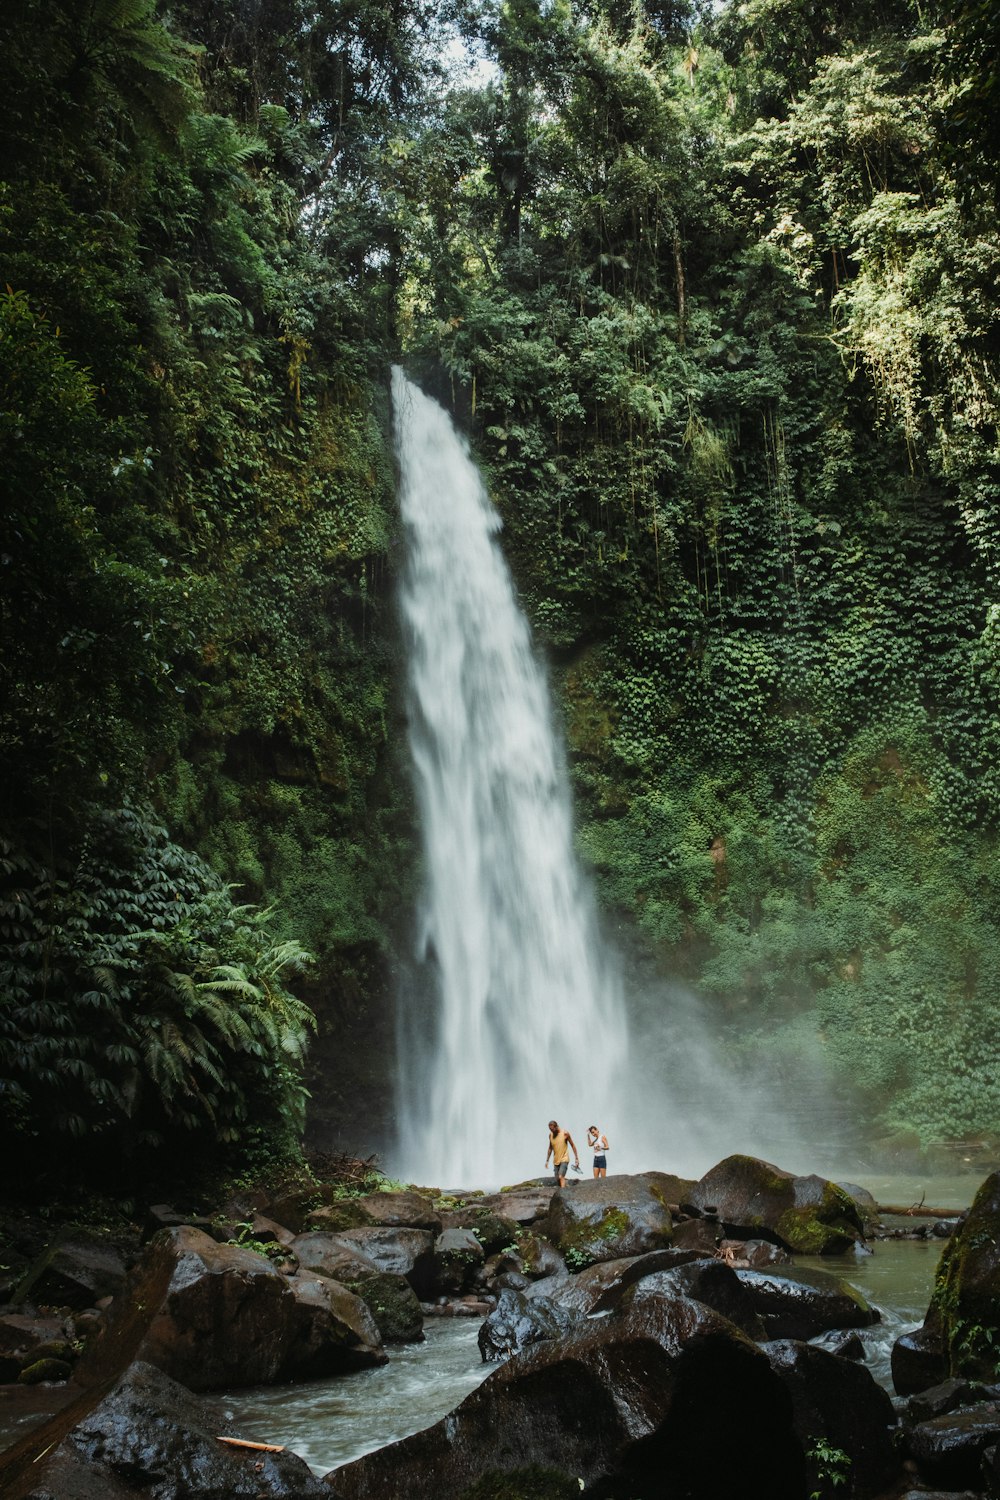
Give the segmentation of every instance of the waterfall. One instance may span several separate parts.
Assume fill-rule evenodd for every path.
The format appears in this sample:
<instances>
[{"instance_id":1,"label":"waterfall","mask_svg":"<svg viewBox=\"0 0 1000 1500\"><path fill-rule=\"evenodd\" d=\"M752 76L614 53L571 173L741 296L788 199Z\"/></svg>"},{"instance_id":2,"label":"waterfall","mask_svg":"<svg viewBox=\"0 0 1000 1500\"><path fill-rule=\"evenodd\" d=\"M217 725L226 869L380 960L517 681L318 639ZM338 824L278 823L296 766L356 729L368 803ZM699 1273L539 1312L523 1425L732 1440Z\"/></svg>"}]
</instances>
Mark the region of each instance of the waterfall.
<instances>
[{"instance_id":1,"label":"waterfall","mask_svg":"<svg viewBox=\"0 0 1000 1500\"><path fill-rule=\"evenodd\" d=\"M586 1127L596 1122L614 1144L625 1084L626 1022L616 962L601 946L591 892L575 856L568 776L543 675L497 539L501 524L467 448L446 413L394 368L392 386L405 552L401 584L401 608L408 663L409 734L424 853L415 960L417 979L400 1021L397 1167L408 1179L444 1187L496 1186L541 1174L551 1117L571 1129L587 1176Z\"/></svg>"}]
</instances>

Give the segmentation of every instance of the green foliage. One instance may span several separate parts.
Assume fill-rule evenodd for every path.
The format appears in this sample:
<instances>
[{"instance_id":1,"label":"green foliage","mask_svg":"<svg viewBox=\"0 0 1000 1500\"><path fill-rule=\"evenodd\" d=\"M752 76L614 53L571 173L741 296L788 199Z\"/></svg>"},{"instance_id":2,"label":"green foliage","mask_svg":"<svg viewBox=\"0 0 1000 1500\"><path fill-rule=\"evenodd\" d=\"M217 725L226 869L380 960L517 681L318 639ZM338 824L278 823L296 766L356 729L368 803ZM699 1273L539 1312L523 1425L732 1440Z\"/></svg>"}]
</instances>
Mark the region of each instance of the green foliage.
<instances>
[{"instance_id":1,"label":"green foliage","mask_svg":"<svg viewBox=\"0 0 1000 1500\"><path fill-rule=\"evenodd\" d=\"M198 858L180 849L143 816L128 809L93 816L75 865L50 871L5 851L0 1030L4 1132L9 1145L44 1161L68 1140L109 1143L129 1167L166 1142L175 1151L184 1137L198 1139L206 1151L237 1142L252 1123L265 1123L278 1132L300 1130L304 1101L301 1068L312 1013L285 987L308 959L295 943L275 943L267 931L267 914L233 906L227 890Z\"/></svg>"}]
</instances>

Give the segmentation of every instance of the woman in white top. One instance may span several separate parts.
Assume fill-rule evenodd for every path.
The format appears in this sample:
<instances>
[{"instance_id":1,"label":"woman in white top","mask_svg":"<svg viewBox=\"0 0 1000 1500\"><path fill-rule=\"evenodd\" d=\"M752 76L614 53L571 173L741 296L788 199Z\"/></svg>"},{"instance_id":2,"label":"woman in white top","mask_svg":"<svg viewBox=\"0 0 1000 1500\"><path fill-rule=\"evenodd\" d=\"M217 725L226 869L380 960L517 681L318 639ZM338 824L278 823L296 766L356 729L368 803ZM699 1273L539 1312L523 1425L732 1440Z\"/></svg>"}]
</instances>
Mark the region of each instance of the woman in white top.
<instances>
[{"instance_id":1,"label":"woman in white top","mask_svg":"<svg viewBox=\"0 0 1000 1500\"><path fill-rule=\"evenodd\" d=\"M609 1148L607 1137L601 1132L596 1125L591 1125L588 1129L587 1136L588 1146L594 1150L593 1167L593 1175L594 1179L606 1177L607 1173L606 1153Z\"/></svg>"}]
</instances>

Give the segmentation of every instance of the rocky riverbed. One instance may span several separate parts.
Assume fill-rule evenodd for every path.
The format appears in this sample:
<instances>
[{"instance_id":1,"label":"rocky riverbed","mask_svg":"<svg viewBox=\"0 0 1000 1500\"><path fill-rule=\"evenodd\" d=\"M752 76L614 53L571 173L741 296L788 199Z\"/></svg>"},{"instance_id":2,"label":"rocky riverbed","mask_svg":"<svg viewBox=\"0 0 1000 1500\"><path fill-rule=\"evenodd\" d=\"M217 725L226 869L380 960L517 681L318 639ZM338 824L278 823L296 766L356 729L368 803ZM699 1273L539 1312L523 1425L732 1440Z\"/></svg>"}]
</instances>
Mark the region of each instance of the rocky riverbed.
<instances>
[{"instance_id":1,"label":"rocky riverbed","mask_svg":"<svg viewBox=\"0 0 1000 1500\"><path fill-rule=\"evenodd\" d=\"M0 1488L6 1497L86 1497L333 1496L450 1500L557 1500L562 1495L714 1498L731 1490L762 1497L927 1495L938 1489L997 1496L1000 1399L992 1339L1000 1340L1000 1259L993 1217L1000 1212L1000 1173L988 1178L963 1222L888 1225L864 1190L735 1155L694 1183L660 1171L577 1183L560 1192L537 1181L489 1195L420 1189L336 1197L333 1193L229 1204L216 1214L186 1215L162 1204L150 1211L145 1244L129 1268L102 1245L64 1238L27 1270L0 1322L0 1355L6 1380L51 1391L64 1407L0 1454ZM475 1319L488 1377L440 1421L320 1476L282 1445L250 1446L218 1392L334 1377L346 1382L383 1367L436 1317ZM893 1351L896 1404L866 1367L864 1340L880 1315L848 1277L832 1274L830 1256L865 1257L877 1236L902 1232L938 1235L945 1247L935 1295L922 1328L899 1339Z\"/></svg>"}]
</instances>

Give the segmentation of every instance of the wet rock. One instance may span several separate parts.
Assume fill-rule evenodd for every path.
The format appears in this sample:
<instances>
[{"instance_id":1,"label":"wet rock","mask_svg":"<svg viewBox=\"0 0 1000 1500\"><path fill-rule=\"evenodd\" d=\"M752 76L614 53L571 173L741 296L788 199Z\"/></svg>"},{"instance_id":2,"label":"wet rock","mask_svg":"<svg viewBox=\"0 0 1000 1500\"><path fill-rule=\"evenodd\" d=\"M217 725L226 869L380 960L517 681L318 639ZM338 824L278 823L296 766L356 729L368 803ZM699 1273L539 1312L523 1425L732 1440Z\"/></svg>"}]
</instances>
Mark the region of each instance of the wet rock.
<instances>
[{"instance_id":1,"label":"wet rock","mask_svg":"<svg viewBox=\"0 0 1000 1500\"><path fill-rule=\"evenodd\" d=\"M764 1323L733 1269L719 1260L703 1258L689 1264L649 1275L638 1282L629 1294L630 1305L639 1305L650 1299L683 1296L691 1298L711 1308L754 1340L762 1340L767 1336Z\"/></svg>"},{"instance_id":2,"label":"wet rock","mask_svg":"<svg viewBox=\"0 0 1000 1500\"><path fill-rule=\"evenodd\" d=\"M786 1269L777 1267L767 1272L738 1268L733 1272L747 1293L752 1307L760 1314L769 1338L807 1340L829 1330L868 1327L880 1321L880 1313L871 1306L861 1292L845 1280L823 1271L800 1267Z\"/></svg>"},{"instance_id":3,"label":"wet rock","mask_svg":"<svg viewBox=\"0 0 1000 1500\"><path fill-rule=\"evenodd\" d=\"M984 1453L1000 1441L1000 1404L987 1403L948 1413L919 1424L908 1433L908 1449L922 1476L929 1482L951 1490L976 1486L980 1479Z\"/></svg>"},{"instance_id":4,"label":"wet rock","mask_svg":"<svg viewBox=\"0 0 1000 1500\"><path fill-rule=\"evenodd\" d=\"M376 1225L427 1230L434 1235L440 1234L442 1230L442 1213L434 1208L432 1200L426 1196L411 1190L404 1191L382 1192L367 1195L356 1200L359 1207L369 1215L369 1221Z\"/></svg>"},{"instance_id":5,"label":"wet rock","mask_svg":"<svg viewBox=\"0 0 1000 1500\"><path fill-rule=\"evenodd\" d=\"M929 1336L938 1335L946 1362L946 1373L984 1380L996 1378L1000 1345L1000 1170L986 1177L962 1223L944 1247L936 1275L934 1291L924 1327Z\"/></svg>"},{"instance_id":6,"label":"wet rock","mask_svg":"<svg viewBox=\"0 0 1000 1500\"><path fill-rule=\"evenodd\" d=\"M786 1249L798 1253L841 1253L863 1237L863 1221L857 1204L841 1187L818 1176L798 1176L756 1158L734 1154L713 1167L693 1188L690 1202L703 1213L714 1209L725 1228L726 1238L771 1238Z\"/></svg>"},{"instance_id":7,"label":"wet rock","mask_svg":"<svg viewBox=\"0 0 1000 1500\"><path fill-rule=\"evenodd\" d=\"M957 1219L941 1220L935 1221L931 1229L932 1235L937 1238L948 1238L957 1230L960 1221Z\"/></svg>"},{"instance_id":8,"label":"wet rock","mask_svg":"<svg viewBox=\"0 0 1000 1500\"><path fill-rule=\"evenodd\" d=\"M530 1298L517 1291L503 1290L479 1332L478 1345L484 1362L496 1362L507 1358L542 1340L560 1337L583 1315L562 1307L545 1297Z\"/></svg>"},{"instance_id":9,"label":"wet rock","mask_svg":"<svg viewBox=\"0 0 1000 1500\"><path fill-rule=\"evenodd\" d=\"M114 1377L135 1359L141 1359L196 1390L268 1383L333 1373L386 1362L375 1327L364 1305L339 1285L317 1276L286 1278L263 1257L240 1247L219 1245L198 1230L184 1227L162 1232L151 1242L109 1311L105 1322L81 1359L77 1374L84 1384Z\"/></svg>"},{"instance_id":10,"label":"wet rock","mask_svg":"<svg viewBox=\"0 0 1000 1500\"><path fill-rule=\"evenodd\" d=\"M586 1315L607 1311L617 1307L627 1289L646 1278L661 1272L704 1259L699 1252L670 1248L645 1255L597 1263L576 1274L565 1272L534 1284L528 1292L529 1297L546 1297L568 1312Z\"/></svg>"},{"instance_id":11,"label":"wet rock","mask_svg":"<svg viewBox=\"0 0 1000 1500\"><path fill-rule=\"evenodd\" d=\"M424 1339L422 1309L418 1298L405 1277L391 1273L374 1272L353 1283L350 1288L367 1306L385 1343L419 1342Z\"/></svg>"},{"instance_id":12,"label":"wet rock","mask_svg":"<svg viewBox=\"0 0 1000 1500\"><path fill-rule=\"evenodd\" d=\"M349 1229L336 1237L344 1249L351 1249L366 1258L373 1268L379 1271L406 1276L419 1297L427 1296L433 1288L435 1268L433 1253L434 1236L428 1230L387 1226ZM294 1241L294 1249L299 1253L298 1241Z\"/></svg>"},{"instance_id":13,"label":"wet rock","mask_svg":"<svg viewBox=\"0 0 1000 1500\"><path fill-rule=\"evenodd\" d=\"M951 1378L937 1385L912 1396L905 1406L905 1419L911 1426L943 1415L963 1407L1000 1399L1000 1388L994 1385L988 1385L956 1378Z\"/></svg>"},{"instance_id":14,"label":"wet rock","mask_svg":"<svg viewBox=\"0 0 1000 1500\"><path fill-rule=\"evenodd\" d=\"M618 1176L581 1182L571 1190L555 1194L542 1230L565 1258L570 1270L597 1262L639 1255L666 1247L672 1242L672 1217L666 1201L665 1173L646 1173L633 1176Z\"/></svg>"},{"instance_id":15,"label":"wet rock","mask_svg":"<svg viewBox=\"0 0 1000 1500\"><path fill-rule=\"evenodd\" d=\"M674 1226L672 1243L675 1248L694 1251L709 1256L714 1256L719 1247L722 1236L721 1226L717 1220L695 1217L684 1221Z\"/></svg>"},{"instance_id":16,"label":"wet rock","mask_svg":"<svg viewBox=\"0 0 1000 1500\"><path fill-rule=\"evenodd\" d=\"M896 1419L890 1398L865 1369L813 1345L785 1339L764 1345L773 1369L783 1381L792 1399L795 1428L811 1466L809 1491L824 1491L824 1470L828 1479L839 1470L841 1481L834 1488L835 1494L857 1500L882 1494L902 1470L892 1437ZM819 1444L846 1456L846 1464L815 1456Z\"/></svg>"},{"instance_id":17,"label":"wet rock","mask_svg":"<svg viewBox=\"0 0 1000 1500\"><path fill-rule=\"evenodd\" d=\"M754 1344L708 1308L684 1298L661 1298L630 1309L624 1316L587 1320L559 1339L543 1341L502 1364L454 1412L433 1427L335 1471L324 1481L338 1500L457 1500L487 1472L501 1478L535 1466L581 1482L587 1492L604 1495L713 1497L732 1492L750 1500L803 1500L806 1469L786 1387Z\"/></svg>"},{"instance_id":18,"label":"wet rock","mask_svg":"<svg viewBox=\"0 0 1000 1500\"><path fill-rule=\"evenodd\" d=\"M61 1239L49 1247L28 1269L15 1288L12 1299L17 1304L31 1303L36 1306L67 1307L77 1310L92 1307L99 1298L116 1293L125 1280L126 1267L120 1251L108 1242L81 1233Z\"/></svg>"},{"instance_id":19,"label":"wet rock","mask_svg":"<svg viewBox=\"0 0 1000 1500\"><path fill-rule=\"evenodd\" d=\"M856 1333L836 1330L818 1337L814 1342L816 1346L839 1357L864 1362L867 1358L864 1344Z\"/></svg>"},{"instance_id":20,"label":"wet rock","mask_svg":"<svg viewBox=\"0 0 1000 1500\"><path fill-rule=\"evenodd\" d=\"M891 1372L894 1389L901 1396L914 1394L938 1385L947 1377L947 1363L940 1333L925 1327L903 1334L894 1342L891 1352Z\"/></svg>"},{"instance_id":21,"label":"wet rock","mask_svg":"<svg viewBox=\"0 0 1000 1500\"><path fill-rule=\"evenodd\" d=\"M758 1239L743 1241L723 1239L719 1245L716 1254L725 1263L751 1269L761 1269L776 1265L786 1265L791 1263L792 1257L787 1251L770 1241Z\"/></svg>"},{"instance_id":22,"label":"wet rock","mask_svg":"<svg viewBox=\"0 0 1000 1500\"><path fill-rule=\"evenodd\" d=\"M219 1434L232 1435L232 1427L218 1407L203 1401L156 1369L140 1364L132 1366L105 1396L68 1431L60 1432L60 1418L34 1436L41 1456L26 1466L27 1483L18 1483L15 1476L0 1474L0 1487L24 1500L163 1500L258 1500L315 1500L329 1493L295 1453L233 1448L219 1441ZM44 1441L50 1431L57 1441Z\"/></svg>"}]
</instances>

